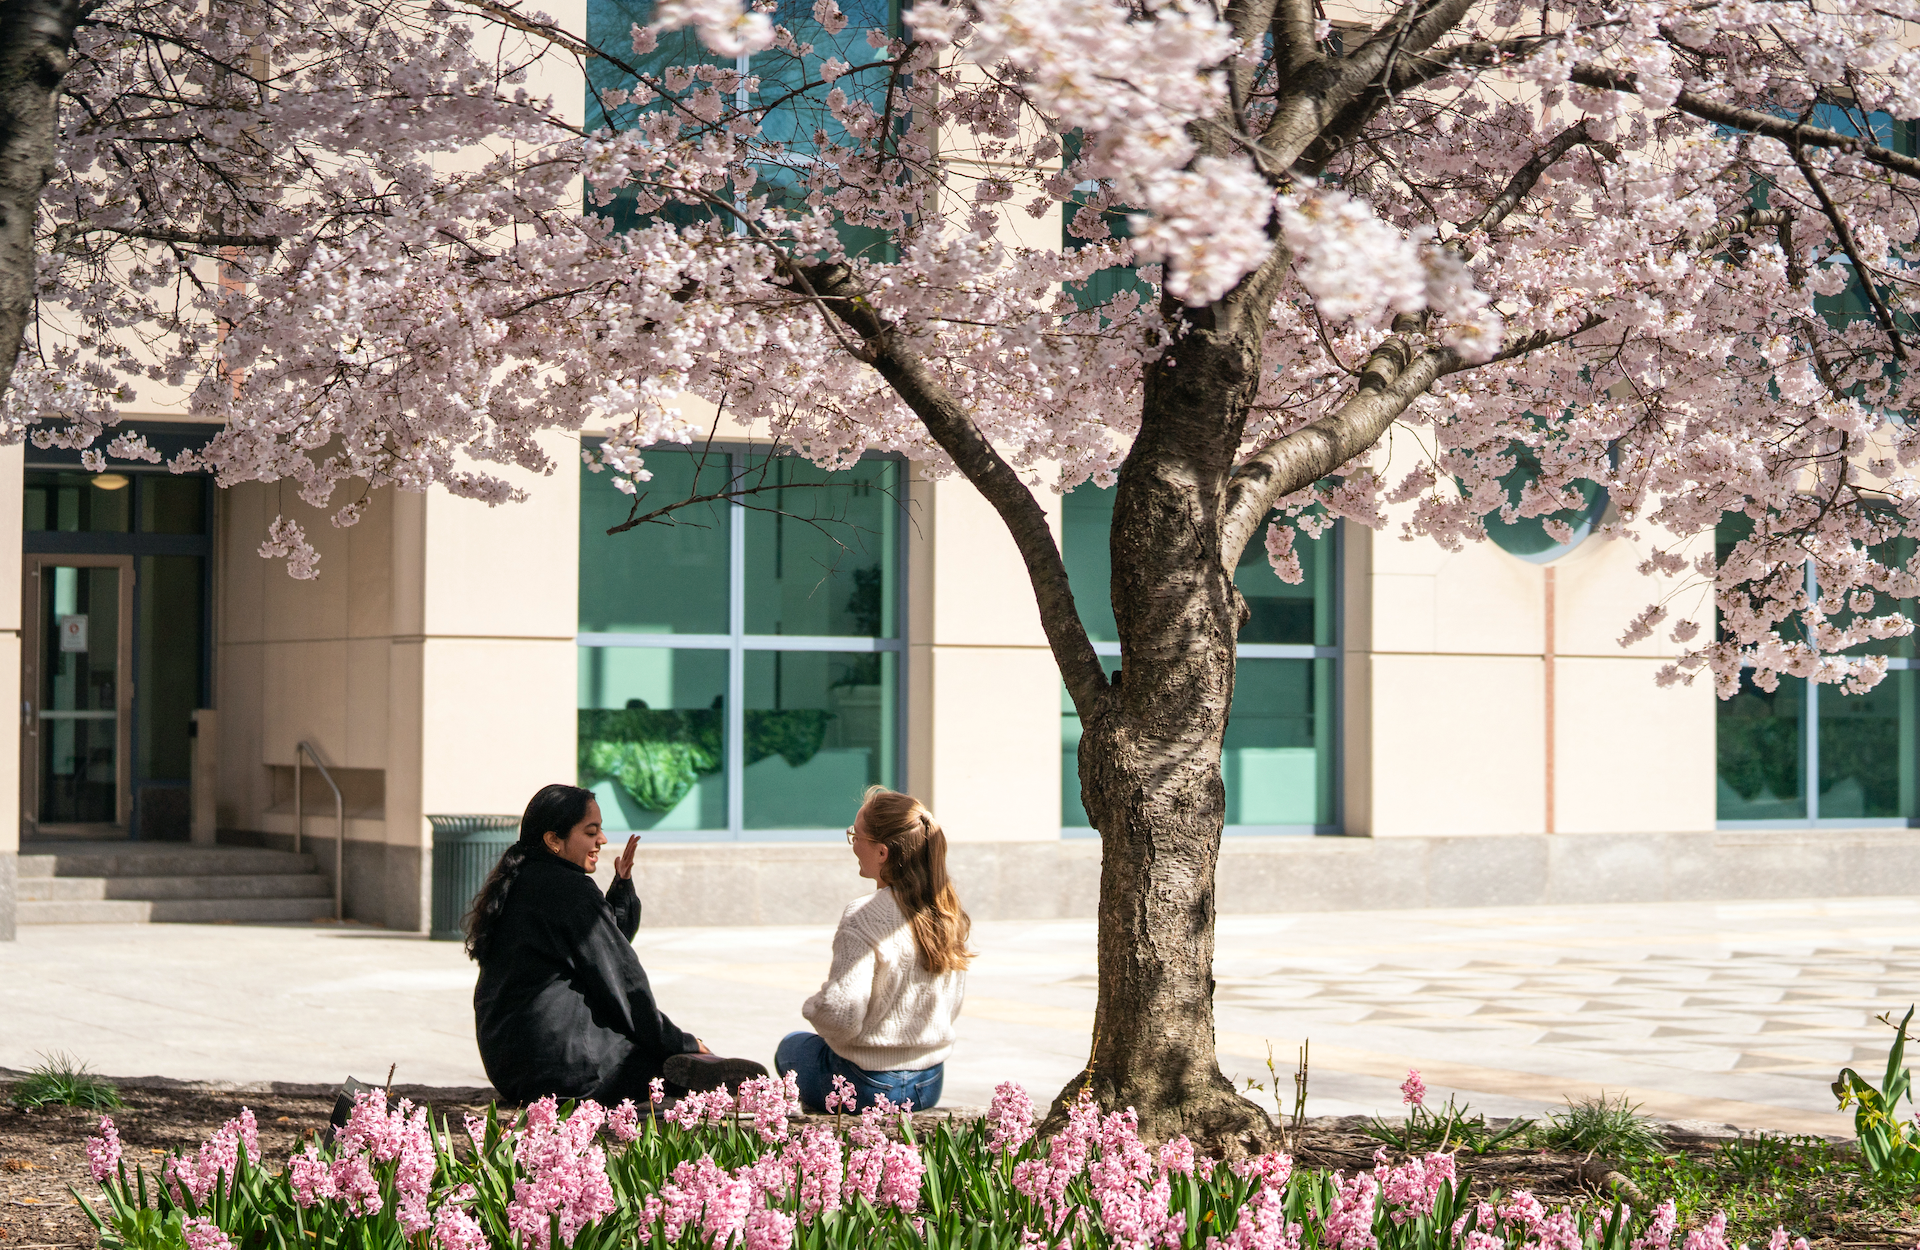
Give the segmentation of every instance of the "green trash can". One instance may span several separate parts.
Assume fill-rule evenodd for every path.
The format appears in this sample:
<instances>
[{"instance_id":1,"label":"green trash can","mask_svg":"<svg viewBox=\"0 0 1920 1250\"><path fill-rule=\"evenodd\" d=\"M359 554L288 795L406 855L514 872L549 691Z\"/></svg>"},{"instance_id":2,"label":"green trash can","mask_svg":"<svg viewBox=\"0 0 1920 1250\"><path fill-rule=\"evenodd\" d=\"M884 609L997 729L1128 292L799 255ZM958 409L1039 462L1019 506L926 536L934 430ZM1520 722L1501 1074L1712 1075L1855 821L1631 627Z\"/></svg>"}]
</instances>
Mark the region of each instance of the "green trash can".
<instances>
[{"instance_id":1,"label":"green trash can","mask_svg":"<svg viewBox=\"0 0 1920 1250\"><path fill-rule=\"evenodd\" d=\"M508 815L428 815L433 837L431 938L435 940L464 940L462 923L473 898L478 893L505 849L518 839L520 817Z\"/></svg>"}]
</instances>

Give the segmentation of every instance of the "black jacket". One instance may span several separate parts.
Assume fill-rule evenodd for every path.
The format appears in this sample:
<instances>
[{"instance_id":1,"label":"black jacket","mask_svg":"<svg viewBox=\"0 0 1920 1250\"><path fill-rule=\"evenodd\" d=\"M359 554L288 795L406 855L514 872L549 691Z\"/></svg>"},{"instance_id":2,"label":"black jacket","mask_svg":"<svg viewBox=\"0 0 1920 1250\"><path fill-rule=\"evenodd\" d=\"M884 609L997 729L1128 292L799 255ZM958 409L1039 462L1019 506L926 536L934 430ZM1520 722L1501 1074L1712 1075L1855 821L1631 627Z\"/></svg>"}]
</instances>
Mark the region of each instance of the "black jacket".
<instances>
[{"instance_id":1,"label":"black jacket","mask_svg":"<svg viewBox=\"0 0 1920 1250\"><path fill-rule=\"evenodd\" d=\"M505 1099L522 1103L550 1094L565 1098L592 1097L608 1106L628 1097L643 1102L666 1057L699 1049L695 1037L674 1025L656 1006L646 974L631 944L640 922L640 904L631 879L616 878L604 897L585 870L541 848L534 848L517 874L486 943L474 996L478 1045L489 1080Z\"/></svg>"}]
</instances>

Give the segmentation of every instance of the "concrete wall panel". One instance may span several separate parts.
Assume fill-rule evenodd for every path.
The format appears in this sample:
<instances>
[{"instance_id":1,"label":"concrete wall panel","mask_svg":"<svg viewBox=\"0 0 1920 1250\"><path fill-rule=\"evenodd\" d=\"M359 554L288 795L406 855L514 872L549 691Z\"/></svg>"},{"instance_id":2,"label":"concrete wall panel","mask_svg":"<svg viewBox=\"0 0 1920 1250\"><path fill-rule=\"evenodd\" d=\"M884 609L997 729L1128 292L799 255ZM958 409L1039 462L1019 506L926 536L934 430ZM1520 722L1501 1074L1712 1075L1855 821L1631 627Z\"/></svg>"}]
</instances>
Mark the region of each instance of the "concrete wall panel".
<instances>
[{"instance_id":1,"label":"concrete wall panel","mask_svg":"<svg viewBox=\"0 0 1920 1250\"><path fill-rule=\"evenodd\" d=\"M1455 834L1476 835L1542 832L1544 827L1544 721L1542 715L1542 665L1538 657L1375 655L1371 659L1372 834L1376 837Z\"/></svg>"},{"instance_id":2,"label":"concrete wall panel","mask_svg":"<svg viewBox=\"0 0 1920 1250\"><path fill-rule=\"evenodd\" d=\"M571 782L575 775L575 649L572 641L532 641L485 639L428 639L422 653L421 803L423 813L520 813L537 788L552 782Z\"/></svg>"},{"instance_id":3,"label":"concrete wall panel","mask_svg":"<svg viewBox=\"0 0 1920 1250\"><path fill-rule=\"evenodd\" d=\"M1562 657L1556 659L1556 832L1572 834L1689 831L1711 831L1715 818L1715 698L1705 680L1690 687L1661 688L1654 682L1660 659Z\"/></svg>"},{"instance_id":4,"label":"concrete wall panel","mask_svg":"<svg viewBox=\"0 0 1920 1250\"><path fill-rule=\"evenodd\" d=\"M1053 840L1059 838L1061 748L1058 672L1049 650L1037 648L940 647L933 651L931 695L934 710L931 796L928 800L952 842Z\"/></svg>"}]
</instances>

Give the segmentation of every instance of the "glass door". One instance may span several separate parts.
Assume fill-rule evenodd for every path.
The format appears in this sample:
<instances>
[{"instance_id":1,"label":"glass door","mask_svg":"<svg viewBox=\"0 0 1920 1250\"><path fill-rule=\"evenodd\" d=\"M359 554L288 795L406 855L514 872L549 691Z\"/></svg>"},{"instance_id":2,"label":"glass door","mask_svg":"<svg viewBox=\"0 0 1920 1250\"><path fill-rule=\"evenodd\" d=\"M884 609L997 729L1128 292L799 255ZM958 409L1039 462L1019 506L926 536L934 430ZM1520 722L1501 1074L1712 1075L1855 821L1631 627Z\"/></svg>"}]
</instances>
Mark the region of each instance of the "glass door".
<instances>
[{"instance_id":1,"label":"glass door","mask_svg":"<svg viewBox=\"0 0 1920 1250\"><path fill-rule=\"evenodd\" d=\"M23 791L25 824L42 836L125 835L129 812L129 741L132 697L130 631L133 571L129 556L31 555L26 557L24 679Z\"/></svg>"}]
</instances>

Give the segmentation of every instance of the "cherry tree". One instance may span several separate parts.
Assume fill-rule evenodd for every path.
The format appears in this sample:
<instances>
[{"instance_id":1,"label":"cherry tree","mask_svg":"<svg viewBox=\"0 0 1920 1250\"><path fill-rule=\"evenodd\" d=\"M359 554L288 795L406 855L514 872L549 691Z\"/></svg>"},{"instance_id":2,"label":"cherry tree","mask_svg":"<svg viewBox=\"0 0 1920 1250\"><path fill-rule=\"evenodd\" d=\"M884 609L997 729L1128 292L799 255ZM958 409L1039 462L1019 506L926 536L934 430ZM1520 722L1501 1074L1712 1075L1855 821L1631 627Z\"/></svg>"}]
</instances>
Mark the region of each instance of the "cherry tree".
<instances>
[{"instance_id":1,"label":"cherry tree","mask_svg":"<svg viewBox=\"0 0 1920 1250\"><path fill-rule=\"evenodd\" d=\"M1049 644L1082 721L1081 794L1102 841L1098 1010L1089 1066L1068 1088L1138 1109L1145 1134L1225 1137L1266 1127L1218 1071L1211 1006L1215 868L1224 812L1220 757L1244 606L1231 577L1246 545L1261 542L1279 578L1300 579L1294 538L1342 519L1454 547L1485 537L1485 518L1555 517L1597 482L1615 505L1602 537L1641 542L1652 605L1622 627L1624 644L1664 629L1681 650L1659 680L1772 687L1786 675L1869 689L1885 661L1845 653L1912 628L1897 606L1920 589L1895 540L1920 534L1913 413L1915 161L1907 136L1920 108L1915 2L1420 0L1352 9L1337 26L1308 0L915 0L900 31L864 28L831 0L661 0L613 40L570 29L511 1L41 0L8 11L29 32L0 56L0 355L14 356L3 433L106 457L155 458L114 420L130 394L168 391L224 428L175 464L233 482L286 478L346 526L371 488L446 489L501 504L516 496L494 466L549 469L542 431L609 430L588 466L634 493L636 520L674 506L649 494L646 448L704 438L714 408L830 467L883 448L971 482L999 513L1025 562ZM1111 537L1121 668L1107 674L1083 629L1040 493L1117 483ZM521 85L528 64L568 57L594 90L586 126ZM304 533L282 517L262 544L298 577L316 572ZM1720 557L1702 536L1734 512L1751 532ZM1088 280L1116 269L1134 276L1097 302ZM1058 247L1030 242L1055 213L1066 223Z\"/></svg>"}]
</instances>

